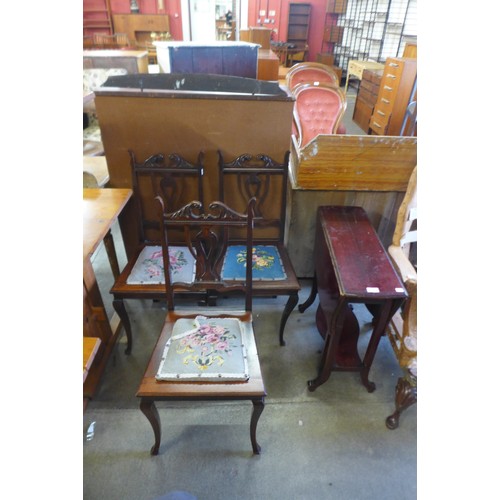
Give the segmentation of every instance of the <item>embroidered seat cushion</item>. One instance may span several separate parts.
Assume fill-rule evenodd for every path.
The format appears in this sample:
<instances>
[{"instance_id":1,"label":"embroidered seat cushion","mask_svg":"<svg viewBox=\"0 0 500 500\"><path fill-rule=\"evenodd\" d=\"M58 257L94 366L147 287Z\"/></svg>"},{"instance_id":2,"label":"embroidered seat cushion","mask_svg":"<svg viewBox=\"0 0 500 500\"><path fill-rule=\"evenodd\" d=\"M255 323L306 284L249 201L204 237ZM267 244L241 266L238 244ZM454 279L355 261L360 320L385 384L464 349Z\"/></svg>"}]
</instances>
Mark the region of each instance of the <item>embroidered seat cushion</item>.
<instances>
[{"instance_id":1,"label":"embroidered seat cushion","mask_svg":"<svg viewBox=\"0 0 500 500\"><path fill-rule=\"evenodd\" d=\"M146 246L141 252L127 280L127 284L131 285L138 284L165 284L165 278L161 246ZM173 246L169 248L171 274L173 282L177 282L192 283L195 275L195 260L187 247L177 246Z\"/></svg>"},{"instance_id":2,"label":"embroidered seat cushion","mask_svg":"<svg viewBox=\"0 0 500 500\"><path fill-rule=\"evenodd\" d=\"M197 316L194 320L187 318L178 319L174 325L172 335L166 344L156 377L157 381L170 381L189 382L196 381L213 382L246 381L249 377L246 351L242 335L241 322L235 318L209 318L202 316Z\"/></svg>"},{"instance_id":3,"label":"embroidered seat cushion","mask_svg":"<svg viewBox=\"0 0 500 500\"><path fill-rule=\"evenodd\" d=\"M253 249L253 266L252 273L253 281L266 280L286 280L286 275L282 261L276 246L272 245L256 245ZM246 260L246 249L244 245L234 245L229 246L223 263L222 276L223 280L245 280Z\"/></svg>"}]
</instances>

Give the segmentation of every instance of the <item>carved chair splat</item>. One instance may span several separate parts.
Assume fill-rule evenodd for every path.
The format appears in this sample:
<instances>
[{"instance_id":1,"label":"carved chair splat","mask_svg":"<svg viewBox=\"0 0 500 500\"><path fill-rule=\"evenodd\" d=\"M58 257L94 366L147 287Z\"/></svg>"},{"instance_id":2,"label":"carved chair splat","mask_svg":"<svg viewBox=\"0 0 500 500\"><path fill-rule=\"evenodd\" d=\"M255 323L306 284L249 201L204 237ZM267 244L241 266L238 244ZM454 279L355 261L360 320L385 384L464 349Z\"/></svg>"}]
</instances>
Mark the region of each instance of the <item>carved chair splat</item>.
<instances>
[{"instance_id":1,"label":"carved chair splat","mask_svg":"<svg viewBox=\"0 0 500 500\"><path fill-rule=\"evenodd\" d=\"M279 345L285 345L284 330L288 318L298 302L299 283L284 242L285 238L286 205L287 201L289 151L285 155L282 164L263 154L256 155L244 154L227 163L219 150L219 199L237 208L245 205L252 196L257 200L255 211L256 215L254 235L254 258L253 291L254 296L265 296L272 297L285 295L289 297L282 314L279 333ZM231 241L230 246L238 246L238 241Z\"/></svg>"},{"instance_id":2,"label":"carved chair splat","mask_svg":"<svg viewBox=\"0 0 500 500\"><path fill-rule=\"evenodd\" d=\"M192 164L177 154L171 154L167 157L160 153L149 156L144 162L139 162L134 151L129 151L134 201L137 221L138 247L135 253L118 277L110 291L113 296L113 306L121 319L127 338L126 354L130 354L132 347L132 333L130 320L125 305L125 299L137 299L160 300L165 299L164 273L161 244L160 224L158 220L153 201L156 196L162 196L167 210L172 211L179 208L189 201L195 199L203 200L203 193L204 153L200 152L196 164Z\"/></svg>"}]
</instances>

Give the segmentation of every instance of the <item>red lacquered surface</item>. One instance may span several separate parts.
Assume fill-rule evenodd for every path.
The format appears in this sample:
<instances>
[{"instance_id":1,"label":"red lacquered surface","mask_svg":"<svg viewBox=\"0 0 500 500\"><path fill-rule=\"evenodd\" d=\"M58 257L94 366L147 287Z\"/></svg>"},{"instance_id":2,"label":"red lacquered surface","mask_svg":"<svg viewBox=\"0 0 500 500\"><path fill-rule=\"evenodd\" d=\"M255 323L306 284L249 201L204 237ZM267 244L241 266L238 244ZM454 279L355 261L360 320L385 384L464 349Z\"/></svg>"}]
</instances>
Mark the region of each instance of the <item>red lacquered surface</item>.
<instances>
[{"instance_id":1,"label":"red lacquered surface","mask_svg":"<svg viewBox=\"0 0 500 500\"><path fill-rule=\"evenodd\" d=\"M360 207L324 206L318 208L318 224L321 224L321 228L335 274L339 292L341 296L351 297L360 302L391 298L402 299L406 297L404 286L393 267L379 238L371 224L365 211Z\"/></svg>"}]
</instances>

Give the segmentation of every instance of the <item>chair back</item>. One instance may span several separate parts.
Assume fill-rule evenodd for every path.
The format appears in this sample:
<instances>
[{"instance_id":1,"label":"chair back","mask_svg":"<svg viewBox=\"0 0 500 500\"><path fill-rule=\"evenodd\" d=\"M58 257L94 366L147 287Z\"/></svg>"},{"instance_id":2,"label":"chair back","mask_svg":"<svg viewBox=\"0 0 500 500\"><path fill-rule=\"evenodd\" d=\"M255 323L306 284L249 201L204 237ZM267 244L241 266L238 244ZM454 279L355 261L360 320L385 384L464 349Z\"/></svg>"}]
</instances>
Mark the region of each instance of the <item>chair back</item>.
<instances>
[{"instance_id":1,"label":"chair back","mask_svg":"<svg viewBox=\"0 0 500 500\"><path fill-rule=\"evenodd\" d=\"M133 195L135 204L140 242L155 242L159 244L161 238L156 206L154 202L155 197L162 196L166 212L173 212L192 200L196 199L203 203L204 195L203 196L204 153L200 151L196 164L192 164L177 154L170 154L167 159L163 153L154 154L142 162L138 161L135 152L129 149L132 179Z\"/></svg>"},{"instance_id":2,"label":"chair back","mask_svg":"<svg viewBox=\"0 0 500 500\"><path fill-rule=\"evenodd\" d=\"M194 200L173 213L166 212L164 201L161 196L156 197L162 236L161 240L165 274L165 286L169 311L175 309L174 301L175 291L206 292L228 292L239 291L245 294L245 311L252 311L252 258L254 215L256 201L253 197L247 205L246 213L238 213L220 201L213 201L205 212L201 202ZM230 234L233 229L245 229L245 253L240 256L245 262L245 281L223 281L222 276L224 258L229 244ZM169 247L171 243L170 234L181 230L184 236L183 246L187 248L195 262L195 273L191 282L176 282L173 278L172 268L173 264L169 256Z\"/></svg>"},{"instance_id":3,"label":"chair back","mask_svg":"<svg viewBox=\"0 0 500 500\"><path fill-rule=\"evenodd\" d=\"M298 132L298 141L299 147L303 148L313 139L320 134L335 134L347 107L344 93L337 87L331 84L323 83L302 83L292 89L296 99L293 112L295 122Z\"/></svg>"},{"instance_id":4,"label":"chair back","mask_svg":"<svg viewBox=\"0 0 500 500\"><path fill-rule=\"evenodd\" d=\"M300 83L312 83L316 82L329 83L338 87L339 83L337 75L331 67L320 63L310 62L305 62L294 65L286 75L286 83L289 89L291 90Z\"/></svg>"},{"instance_id":5,"label":"chair back","mask_svg":"<svg viewBox=\"0 0 500 500\"><path fill-rule=\"evenodd\" d=\"M288 176L289 150L285 153L283 163L278 163L267 155L261 154L254 156L247 154L240 155L232 161L225 162L222 152L218 150L219 174L219 200L229 204L237 210L243 210L252 198L256 198L255 211L255 224L254 241L261 239L284 241Z\"/></svg>"}]
</instances>

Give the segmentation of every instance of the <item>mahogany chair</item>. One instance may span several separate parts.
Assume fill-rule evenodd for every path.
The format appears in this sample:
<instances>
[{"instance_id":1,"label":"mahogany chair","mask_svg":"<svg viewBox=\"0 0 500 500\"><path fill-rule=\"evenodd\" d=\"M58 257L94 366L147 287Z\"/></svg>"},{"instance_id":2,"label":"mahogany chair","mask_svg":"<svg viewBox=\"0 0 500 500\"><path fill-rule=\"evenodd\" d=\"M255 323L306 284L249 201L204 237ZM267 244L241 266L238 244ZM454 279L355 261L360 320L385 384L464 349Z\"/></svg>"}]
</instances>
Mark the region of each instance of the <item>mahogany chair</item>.
<instances>
[{"instance_id":1,"label":"mahogany chair","mask_svg":"<svg viewBox=\"0 0 500 500\"><path fill-rule=\"evenodd\" d=\"M256 439L257 422L264 408L265 390L259 363L252 323L252 252L255 199L250 200L244 213L238 213L219 201L211 203L206 212L199 201L192 202L173 213L168 213L161 197L157 197L160 210L163 256L169 255L171 248L171 233L177 242L177 233L184 234L184 244L196 262L196 272L193 280L187 283L174 277L172 263L168 258L164 258L165 276L164 292L167 296L168 312L161 332L136 395L141 399L140 408L151 424L156 439L150 453L157 456L161 441L161 425L159 415L155 405L156 401L181 401L252 400L253 410L250 425L250 436L254 454L260 454L260 447ZM193 292L211 289L223 294L238 293L244 297L244 310L228 308L226 300L224 309L193 310L175 309L175 301L181 292ZM243 282L225 282L222 273L223 261L232 229L243 231L246 267Z\"/></svg>"},{"instance_id":2,"label":"mahogany chair","mask_svg":"<svg viewBox=\"0 0 500 500\"><path fill-rule=\"evenodd\" d=\"M322 63L308 62L304 62L295 65L289 70L286 76L286 84L291 91L297 84L306 83L313 83L315 82L330 83L339 87L339 83L337 75L332 68Z\"/></svg>"},{"instance_id":3,"label":"mahogany chair","mask_svg":"<svg viewBox=\"0 0 500 500\"><path fill-rule=\"evenodd\" d=\"M143 162L138 161L134 152L129 150L130 157L133 192L137 222L138 240L139 244L135 254L129 261L116 280L110 291L113 296L113 306L122 322L127 338L126 354L130 354L132 347L132 333L130 321L124 301L130 299L165 300L164 269L161 242L160 222L157 217L154 200L156 196L162 196L167 210L174 211L193 199L203 200L203 188L202 184L204 167L203 163L204 155L200 153L196 164L192 164L177 154L171 154L167 160L163 154L152 155ZM172 250L170 258L174 260L186 254L185 249L177 248ZM178 271L179 275L189 274L189 261L184 265L179 264Z\"/></svg>"},{"instance_id":4,"label":"mahogany chair","mask_svg":"<svg viewBox=\"0 0 500 500\"><path fill-rule=\"evenodd\" d=\"M294 104L293 117L298 136L296 137L299 148L303 148L313 139L320 134L336 134L347 106L346 100L343 91L331 84L323 83L302 83L293 88L293 93L296 99Z\"/></svg>"},{"instance_id":5,"label":"mahogany chair","mask_svg":"<svg viewBox=\"0 0 500 500\"><path fill-rule=\"evenodd\" d=\"M404 374L397 382L395 400L396 410L386 420L386 426L390 429L398 428L400 413L417 402L417 284L416 253L417 231L416 227L417 217L417 167L415 167L410 178L405 196L398 211L397 220L392 242L388 249L388 253L408 292L409 297L402 310L395 314L389 324L386 332Z\"/></svg>"},{"instance_id":6,"label":"mahogany chair","mask_svg":"<svg viewBox=\"0 0 500 500\"><path fill-rule=\"evenodd\" d=\"M245 206L251 198L255 197L257 201L255 209L256 215L254 235L254 251L253 292L254 296L272 297L285 295L289 297L282 314L279 333L280 345L285 345L284 330L288 318L298 302L298 293L301 288L285 245L285 228L288 181L288 169L289 151L285 154L283 163L278 163L266 155L258 155L254 157L248 154L242 154L232 161L226 162L221 151L218 151L219 159L219 199L238 209ZM237 272L234 267L238 249L242 244L232 240L224 272L225 279L237 279L242 274Z\"/></svg>"}]
</instances>

